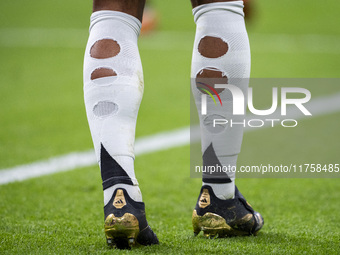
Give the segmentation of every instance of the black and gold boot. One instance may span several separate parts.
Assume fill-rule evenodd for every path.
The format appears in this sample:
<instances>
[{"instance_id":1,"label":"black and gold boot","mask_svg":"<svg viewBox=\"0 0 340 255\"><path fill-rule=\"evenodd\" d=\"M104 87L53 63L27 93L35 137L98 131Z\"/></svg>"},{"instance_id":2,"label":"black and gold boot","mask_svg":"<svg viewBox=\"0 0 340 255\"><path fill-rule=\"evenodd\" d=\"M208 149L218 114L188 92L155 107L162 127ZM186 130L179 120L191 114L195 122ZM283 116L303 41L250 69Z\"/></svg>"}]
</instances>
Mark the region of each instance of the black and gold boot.
<instances>
[{"instance_id":1,"label":"black and gold boot","mask_svg":"<svg viewBox=\"0 0 340 255\"><path fill-rule=\"evenodd\" d=\"M108 204L104 207L105 221L104 225L107 242L109 246L114 246L120 249L128 249L136 244L147 245L158 244L159 242L157 237L148 224L145 213L145 206L143 202L137 202L131 199L125 189L121 188L117 188Z\"/></svg>"},{"instance_id":2,"label":"black and gold boot","mask_svg":"<svg viewBox=\"0 0 340 255\"><path fill-rule=\"evenodd\" d=\"M211 187L207 185L201 187L200 195L192 216L192 222L195 235L198 235L201 230L205 236L211 238L216 236L220 237L233 236L256 235L258 231L262 228L264 222L261 214L253 210L253 209L236 187L235 188L235 195L234 199L222 200L216 197Z\"/></svg>"}]
</instances>

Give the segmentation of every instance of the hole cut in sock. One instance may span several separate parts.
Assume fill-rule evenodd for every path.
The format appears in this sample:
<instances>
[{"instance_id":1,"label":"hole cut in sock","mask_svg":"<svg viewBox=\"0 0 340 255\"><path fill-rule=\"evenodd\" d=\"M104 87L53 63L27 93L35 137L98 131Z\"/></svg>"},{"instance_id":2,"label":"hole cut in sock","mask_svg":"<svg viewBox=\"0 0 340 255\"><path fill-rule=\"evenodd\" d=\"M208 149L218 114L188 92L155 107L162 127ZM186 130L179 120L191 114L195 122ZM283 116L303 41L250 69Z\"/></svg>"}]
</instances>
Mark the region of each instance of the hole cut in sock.
<instances>
[{"instance_id":1,"label":"hole cut in sock","mask_svg":"<svg viewBox=\"0 0 340 255\"><path fill-rule=\"evenodd\" d=\"M196 87L202 92L200 93L208 94L205 90L207 89L209 92L209 86L213 88L215 87L215 84L228 84L228 78L225 73L215 68L211 67L207 67L201 70L200 70L196 76ZM224 88L214 88L218 95L219 94L223 91L224 91Z\"/></svg>"},{"instance_id":2,"label":"hole cut in sock","mask_svg":"<svg viewBox=\"0 0 340 255\"><path fill-rule=\"evenodd\" d=\"M200 41L198 47L198 52L203 56L207 58L217 58L221 57L227 53L229 49L229 47L227 43L220 38L211 36L204 36Z\"/></svg>"},{"instance_id":3,"label":"hole cut in sock","mask_svg":"<svg viewBox=\"0 0 340 255\"><path fill-rule=\"evenodd\" d=\"M96 69L91 73L91 80L93 80L106 77L112 77L117 76L117 73L113 70L109 68L102 68L104 67Z\"/></svg>"},{"instance_id":4,"label":"hole cut in sock","mask_svg":"<svg viewBox=\"0 0 340 255\"><path fill-rule=\"evenodd\" d=\"M90 50L90 56L97 59L102 59L114 57L118 55L120 51L120 47L117 41L116 41L112 39L103 39L96 41L93 45Z\"/></svg>"}]
</instances>

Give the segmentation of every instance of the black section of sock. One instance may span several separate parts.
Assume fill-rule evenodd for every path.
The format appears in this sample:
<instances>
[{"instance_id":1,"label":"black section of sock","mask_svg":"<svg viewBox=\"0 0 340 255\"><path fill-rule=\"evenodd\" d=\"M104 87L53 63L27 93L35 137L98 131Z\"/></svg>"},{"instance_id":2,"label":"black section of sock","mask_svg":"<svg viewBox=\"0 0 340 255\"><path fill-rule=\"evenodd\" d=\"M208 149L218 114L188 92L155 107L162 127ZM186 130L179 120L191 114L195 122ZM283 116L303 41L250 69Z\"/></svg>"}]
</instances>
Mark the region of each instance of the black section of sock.
<instances>
[{"instance_id":1,"label":"black section of sock","mask_svg":"<svg viewBox=\"0 0 340 255\"><path fill-rule=\"evenodd\" d=\"M222 170L222 165L217 157L214 149L212 143L211 143L205 151L203 155L203 163L204 169L208 169L209 166L217 167L218 165ZM209 173L205 172L204 174L203 172L203 182L208 183L230 183L232 182L227 173L222 172L220 173L217 172L213 173Z\"/></svg>"},{"instance_id":2,"label":"black section of sock","mask_svg":"<svg viewBox=\"0 0 340 255\"><path fill-rule=\"evenodd\" d=\"M100 165L102 181L103 181L103 188L104 190L109 187L120 183L126 184L133 185L133 183L131 179L126 172L110 155L102 144L101 144Z\"/></svg>"}]
</instances>

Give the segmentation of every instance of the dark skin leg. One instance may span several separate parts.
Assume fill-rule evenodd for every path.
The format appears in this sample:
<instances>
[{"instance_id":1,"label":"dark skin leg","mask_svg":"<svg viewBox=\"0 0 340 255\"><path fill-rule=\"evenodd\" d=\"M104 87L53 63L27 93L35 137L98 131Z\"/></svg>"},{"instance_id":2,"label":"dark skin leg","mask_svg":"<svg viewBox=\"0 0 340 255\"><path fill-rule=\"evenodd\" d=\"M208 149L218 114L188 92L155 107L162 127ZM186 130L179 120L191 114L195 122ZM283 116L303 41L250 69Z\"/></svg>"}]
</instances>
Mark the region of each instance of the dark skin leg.
<instances>
[{"instance_id":1,"label":"dark skin leg","mask_svg":"<svg viewBox=\"0 0 340 255\"><path fill-rule=\"evenodd\" d=\"M145 3L146 0L93 0L93 12L104 10L109 10L122 12L133 16L142 21L143 12ZM91 48L90 53L92 57L99 59L103 59L116 56L120 51L120 47L117 41L104 39L96 42ZM107 68L100 68L93 71L91 75L91 79L94 80L99 78L115 76L117 75L115 71Z\"/></svg>"},{"instance_id":2,"label":"dark skin leg","mask_svg":"<svg viewBox=\"0 0 340 255\"><path fill-rule=\"evenodd\" d=\"M137 18L142 22L143 12L146 0L93 0L93 12L103 10L110 10L123 12L133 16ZM216 49L217 52L223 52L226 45L211 37L210 40L205 40L200 46L200 52L202 53L206 52L208 53L210 49ZM114 42L101 42L93 48L91 53L97 55L101 55L104 51L104 53L108 52L108 48L112 48L112 51L116 50L119 53L119 49L114 44ZM200 5L205 4L217 2L229 2L235 0L191 0L192 6L193 8ZM109 76L112 76L112 71L110 70L103 69L98 71L93 75L93 79ZM213 73L209 73L206 78L219 78Z\"/></svg>"},{"instance_id":3,"label":"dark skin leg","mask_svg":"<svg viewBox=\"0 0 340 255\"><path fill-rule=\"evenodd\" d=\"M145 0L94 0L93 3L93 12L103 10L107 10L118 11L126 13L135 17L142 21L143 12L145 4Z\"/></svg>"},{"instance_id":4,"label":"dark skin leg","mask_svg":"<svg viewBox=\"0 0 340 255\"><path fill-rule=\"evenodd\" d=\"M194 8L200 5L205 4L219 2L227 2L236 1L234 0L191 0L192 7Z\"/></svg>"},{"instance_id":5,"label":"dark skin leg","mask_svg":"<svg viewBox=\"0 0 340 255\"><path fill-rule=\"evenodd\" d=\"M137 18L141 21L142 20L143 12L146 0L94 0L93 3L93 12L101 10L107 10L120 11L131 15ZM213 3L216 2L223 2L236 1L234 0L191 0L192 6L193 8L203 4Z\"/></svg>"}]
</instances>

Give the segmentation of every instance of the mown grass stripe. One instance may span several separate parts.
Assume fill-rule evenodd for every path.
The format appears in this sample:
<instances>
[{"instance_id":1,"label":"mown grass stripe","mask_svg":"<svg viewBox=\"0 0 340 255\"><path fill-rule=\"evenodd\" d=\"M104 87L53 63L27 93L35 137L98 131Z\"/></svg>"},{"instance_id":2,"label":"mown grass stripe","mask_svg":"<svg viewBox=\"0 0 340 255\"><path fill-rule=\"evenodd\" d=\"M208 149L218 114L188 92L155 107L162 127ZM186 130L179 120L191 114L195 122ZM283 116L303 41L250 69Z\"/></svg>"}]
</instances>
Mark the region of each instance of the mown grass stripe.
<instances>
[{"instance_id":1,"label":"mown grass stripe","mask_svg":"<svg viewBox=\"0 0 340 255\"><path fill-rule=\"evenodd\" d=\"M93 149L82 152L75 152L28 164L22 165L0 170L0 185L18 181L22 181L33 178L60 172L70 171L78 168L91 166L97 163ZM135 152L136 156L182 146L190 144L190 126L178 129L164 132L136 139L135 148ZM314 117L329 114L340 111L340 93L335 94L314 99L308 104L308 109L310 110ZM287 118L301 119L306 117L295 107L288 107L287 110L288 113ZM199 140L200 135L199 128L198 127L191 129L191 139ZM244 131L254 131L259 129L247 127ZM271 118L280 117L279 113L275 113ZM263 120L267 118L266 116L256 117ZM270 127L270 122L263 126L264 127ZM250 119L249 114L245 119Z\"/></svg>"}]
</instances>

